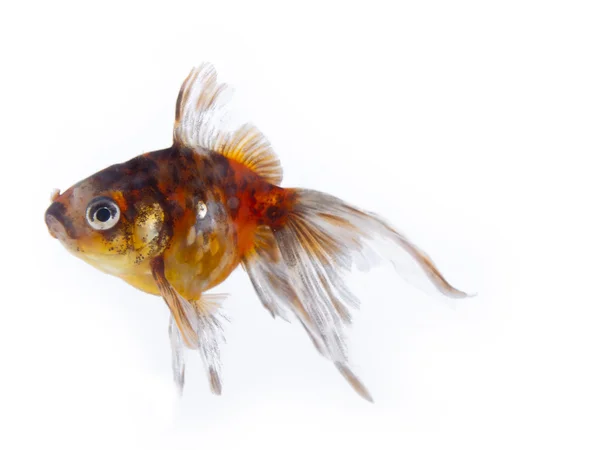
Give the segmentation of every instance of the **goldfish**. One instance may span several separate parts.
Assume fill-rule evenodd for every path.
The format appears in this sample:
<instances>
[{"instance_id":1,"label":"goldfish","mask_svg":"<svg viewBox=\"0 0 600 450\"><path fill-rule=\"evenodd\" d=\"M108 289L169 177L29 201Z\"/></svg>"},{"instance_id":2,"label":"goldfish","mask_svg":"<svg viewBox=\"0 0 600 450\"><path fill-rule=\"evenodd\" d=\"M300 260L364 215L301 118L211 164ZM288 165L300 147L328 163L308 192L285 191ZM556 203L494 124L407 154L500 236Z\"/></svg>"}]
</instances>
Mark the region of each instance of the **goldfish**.
<instances>
[{"instance_id":1,"label":"goldfish","mask_svg":"<svg viewBox=\"0 0 600 450\"><path fill-rule=\"evenodd\" d=\"M369 269L383 258L394 262L395 254L403 254L413 261L426 282L448 298L461 298L468 295L449 284L429 256L379 216L358 208L338 198L316 190L282 187L282 165L265 135L250 123L231 129L222 126L227 110L227 85L218 81L215 68L208 62L193 68L183 83L177 96L172 147L142 154L126 162L110 166L77 183L62 193L55 191L44 217L48 230L70 253L103 272L118 277L135 288L163 299L170 312L168 332L172 350L173 379L181 392L184 385L186 349L198 351L205 366L211 392L222 393L220 348L224 338L221 307L223 295L206 292L222 283L240 264L246 272L259 299L270 315L288 320L290 313L301 324L318 352L333 364L354 390L367 401L373 398L350 366L345 334L359 301L348 287L345 278L355 267ZM375 243L384 241L384 251Z\"/></svg>"}]
</instances>

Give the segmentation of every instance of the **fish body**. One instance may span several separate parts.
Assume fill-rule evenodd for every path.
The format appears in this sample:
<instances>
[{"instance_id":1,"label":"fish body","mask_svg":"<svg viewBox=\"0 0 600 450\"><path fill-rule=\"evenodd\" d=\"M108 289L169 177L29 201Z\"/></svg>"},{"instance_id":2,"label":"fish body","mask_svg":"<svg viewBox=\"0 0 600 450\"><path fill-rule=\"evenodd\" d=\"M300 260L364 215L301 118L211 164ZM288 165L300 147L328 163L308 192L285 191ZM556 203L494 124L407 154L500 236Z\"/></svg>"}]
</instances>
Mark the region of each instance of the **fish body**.
<instances>
[{"instance_id":1,"label":"fish body","mask_svg":"<svg viewBox=\"0 0 600 450\"><path fill-rule=\"evenodd\" d=\"M352 206L337 198L317 191L281 187L282 171L279 161L266 138L253 125L245 125L231 131L220 130L219 119L225 85L216 83L216 73L211 65L204 64L192 70L182 86L177 100L173 147L146 153L121 164L111 166L74 185L63 193L55 193L45 216L49 232L73 254L102 271L120 278L142 291L163 297L171 312L169 332L173 353L174 378L179 387L183 388L185 347L198 350L203 358L213 393L221 393L219 346L222 337L217 296L205 292L222 283L239 264L244 267L264 307L274 316L286 317L290 311L303 326L319 353L329 359L360 395L370 400L370 394L349 367L343 329L351 320L350 309L359 303L345 285L343 275L351 269L356 259L363 259L369 266L380 257L371 242L381 237L411 259L428 282L444 295L451 297L466 296L446 281L429 257L379 217Z\"/></svg>"}]
</instances>

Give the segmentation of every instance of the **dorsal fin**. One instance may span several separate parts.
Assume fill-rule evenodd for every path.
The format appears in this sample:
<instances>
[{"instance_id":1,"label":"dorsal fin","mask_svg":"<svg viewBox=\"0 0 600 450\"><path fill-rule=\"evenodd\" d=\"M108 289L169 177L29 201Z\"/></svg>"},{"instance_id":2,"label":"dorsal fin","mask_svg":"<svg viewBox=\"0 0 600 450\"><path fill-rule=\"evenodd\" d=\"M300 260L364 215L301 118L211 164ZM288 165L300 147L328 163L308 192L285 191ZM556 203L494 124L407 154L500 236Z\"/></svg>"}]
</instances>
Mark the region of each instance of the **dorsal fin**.
<instances>
[{"instance_id":1,"label":"dorsal fin","mask_svg":"<svg viewBox=\"0 0 600 450\"><path fill-rule=\"evenodd\" d=\"M174 130L174 145L194 149L208 149L219 153L244 165L273 184L279 184L282 179L282 170L279 160L265 136L253 124L245 124L233 130L226 130L225 125L227 114L225 106L228 88L224 83L217 83L217 75L213 66L208 63L204 63L192 70L182 85L177 100Z\"/></svg>"}]
</instances>

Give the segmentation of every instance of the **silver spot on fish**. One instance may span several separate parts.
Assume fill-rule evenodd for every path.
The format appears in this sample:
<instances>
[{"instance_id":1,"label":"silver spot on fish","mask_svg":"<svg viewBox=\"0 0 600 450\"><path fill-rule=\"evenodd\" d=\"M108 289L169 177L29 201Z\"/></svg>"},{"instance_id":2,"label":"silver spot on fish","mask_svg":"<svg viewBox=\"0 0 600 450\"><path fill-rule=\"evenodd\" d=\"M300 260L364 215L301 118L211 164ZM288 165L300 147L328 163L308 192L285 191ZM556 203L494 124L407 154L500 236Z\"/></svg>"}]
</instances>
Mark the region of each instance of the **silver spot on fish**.
<instances>
[{"instance_id":1,"label":"silver spot on fish","mask_svg":"<svg viewBox=\"0 0 600 450\"><path fill-rule=\"evenodd\" d=\"M208 211L207 209L207 205L204 202L200 201L199 201L197 205L197 218L200 220L204 219Z\"/></svg>"}]
</instances>

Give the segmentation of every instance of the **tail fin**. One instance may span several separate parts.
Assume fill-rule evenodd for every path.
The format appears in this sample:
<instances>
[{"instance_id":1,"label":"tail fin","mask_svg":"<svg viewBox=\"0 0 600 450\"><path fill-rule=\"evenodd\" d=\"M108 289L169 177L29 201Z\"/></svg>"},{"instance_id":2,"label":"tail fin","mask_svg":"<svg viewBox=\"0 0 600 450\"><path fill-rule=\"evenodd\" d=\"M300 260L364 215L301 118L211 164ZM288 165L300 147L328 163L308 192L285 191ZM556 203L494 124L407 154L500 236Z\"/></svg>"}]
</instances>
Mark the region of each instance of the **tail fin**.
<instances>
[{"instance_id":1,"label":"tail fin","mask_svg":"<svg viewBox=\"0 0 600 450\"><path fill-rule=\"evenodd\" d=\"M337 198L317 191L298 189L286 189L286 211L269 227L260 227L256 239L255 250L244 258L243 264L264 306L274 315L283 315L284 310L291 310L305 328L319 352L334 363L338 369L359 395L371 401L369 393L349 368L343 326L351 322L350 308L358 306L358 301L346 286L343 279L344 272L350 271L354 263L362 263L361 268L366 269L383 257L387 257L392 243L395 251L390 256L393 263L397 263L399 254L408 255L417 269L417 274L444 295L453 298L466 297L465 293L451 286L426 254L374 214L359 210ZM377 241L381 242L388 245L377 245Z\"/></svg>"}]
</instances>

